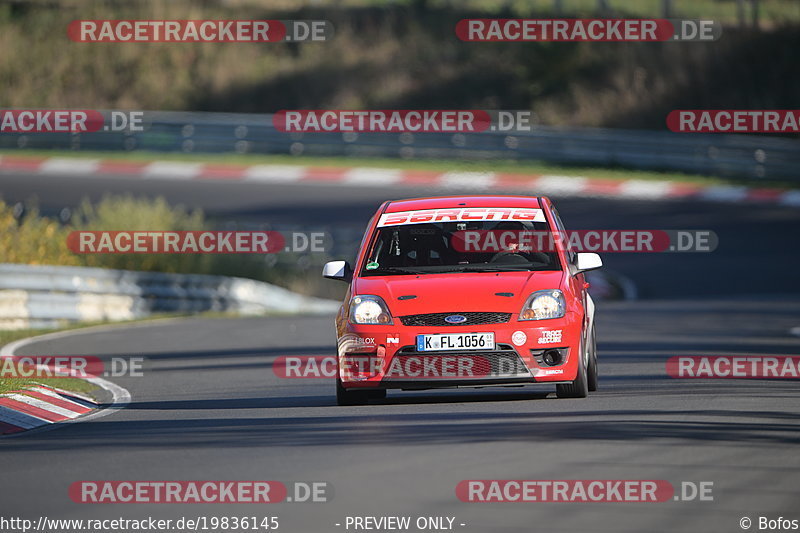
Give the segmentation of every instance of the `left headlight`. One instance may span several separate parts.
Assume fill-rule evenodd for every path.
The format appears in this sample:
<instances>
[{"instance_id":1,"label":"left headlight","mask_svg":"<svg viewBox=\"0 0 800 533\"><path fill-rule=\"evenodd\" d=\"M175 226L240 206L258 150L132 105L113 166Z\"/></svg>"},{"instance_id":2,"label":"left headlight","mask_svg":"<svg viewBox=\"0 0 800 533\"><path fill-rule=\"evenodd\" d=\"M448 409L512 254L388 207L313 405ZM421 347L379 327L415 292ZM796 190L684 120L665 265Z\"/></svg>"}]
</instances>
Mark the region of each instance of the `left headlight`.
<instances>
[{"instance_id":1,"label":"left headlight","mask_svg":"<svg viewBox=\"0 0 800 533\"><path fill-rule=\"evenodd\" d=\"M387 306L381 297L373 295L359 295L352 297L350 304L350 322L354 324L366 324L389 325L393 324L392 318Z\"/></svg>"},{"instance_id":2,"label":"left headlight","mask_svg":"<svg viewBox=\"0 0 800 533\"><path fill-rule=\"evenodd\" d=\"M519 320L536 320L560 318L564 316L566 308L563 293L559 290L545 290L532 293L526 301L519 315Z\"/></svg>"}]
</instances>

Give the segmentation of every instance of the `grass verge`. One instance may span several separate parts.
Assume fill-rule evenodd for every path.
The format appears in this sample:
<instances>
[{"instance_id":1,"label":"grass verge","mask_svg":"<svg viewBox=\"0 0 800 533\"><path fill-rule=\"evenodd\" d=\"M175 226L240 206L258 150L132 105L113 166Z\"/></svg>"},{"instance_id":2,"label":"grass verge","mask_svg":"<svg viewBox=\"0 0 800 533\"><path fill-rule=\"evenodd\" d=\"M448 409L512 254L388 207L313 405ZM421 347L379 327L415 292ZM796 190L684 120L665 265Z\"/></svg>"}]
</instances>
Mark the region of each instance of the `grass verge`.
<instances>
[{"instance_id":1,"label":"grass verge","mask_svg":"<svg viewBox=\"0 0 800 533\"><path fill-rule=\"evenodd\" d=\"M37 385L43 385L64 390L66 391L85 394L91 396L99 387L85 380L76 378L38 378L34 379L16 378L14 379L0 379L0 394L22 391Z\"/></svg>"},{"instance_id":2,"label":"grass verge","mask_svg":"<svg viewBox=\"0 0 800 533\"><path fill-rule=\"evenodd\" d=\"M100 387L83 379L75 378L0 378L0 394L22 390L38 384L49 386L72 392L92 395ZM70 325L55 330L51 329L25 329L6 331L0 329L0 347L18 340L60 331L64 331L99 325L107 324L108 322L81 324Z\"/></svg>"},{"instance_id":3,"label":"grass verge","mask_svg":"<svg viewBox=\"0 0 800 533\"><path fill-rule=\"evenodd\" d=\"M75 378L37 378L31 379L19 378L0 378L0 394L21 390L37 384L50 386L68 391L86 394L93 396L93 392L97 391L99 387L83 379ZM56 332L74 330L103 325L122 325L168 318L181 318L191 316L187 314L160 314L149 318L128 321L112 322L107 321L65 325L57 329L36 329L0 330L0 347L18 340ZM220 318L234 316L226 313L213 312L201 314L200 316Z\"/></svg>"}]
</instances>

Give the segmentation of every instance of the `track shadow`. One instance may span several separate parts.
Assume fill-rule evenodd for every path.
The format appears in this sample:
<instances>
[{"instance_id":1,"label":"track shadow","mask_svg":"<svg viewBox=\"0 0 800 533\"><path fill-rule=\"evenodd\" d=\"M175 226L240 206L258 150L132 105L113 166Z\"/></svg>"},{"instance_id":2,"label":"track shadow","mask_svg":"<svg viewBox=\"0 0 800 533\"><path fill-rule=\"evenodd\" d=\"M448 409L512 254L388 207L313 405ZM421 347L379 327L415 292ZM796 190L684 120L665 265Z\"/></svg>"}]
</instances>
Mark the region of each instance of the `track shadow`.
<instances>
[{"instance_id":1,"label":"track shadow","mask_svg":"<svg viewBox=\"0 0 800 533\"><path fill-rule=\"evenodd\" d=\"M391 413L370 411L371 406L359 409L341 409L338 415L329 414L286 417L254 417L238 418L220 417L99 421L85 422L78 431L70 428L62 429L57 440L46 434L34 434L27 438L1 442L5 451L61 449L77 446L88 448L114 447L122 451L133 448L190 448L223 447L227 448L305 446L372 446L459 445L481 442L527 442L532 444L565 441L628 442L699 443L703 442L770 445L800 445L800 414L787 411L762 411L750 413L744 420L741 412L734 410L700 410L696 411L635 409L596 411L579 409L556 412L481 412ZM577 408L581 402L572 402Z\"/></svg>"}]
</instances>

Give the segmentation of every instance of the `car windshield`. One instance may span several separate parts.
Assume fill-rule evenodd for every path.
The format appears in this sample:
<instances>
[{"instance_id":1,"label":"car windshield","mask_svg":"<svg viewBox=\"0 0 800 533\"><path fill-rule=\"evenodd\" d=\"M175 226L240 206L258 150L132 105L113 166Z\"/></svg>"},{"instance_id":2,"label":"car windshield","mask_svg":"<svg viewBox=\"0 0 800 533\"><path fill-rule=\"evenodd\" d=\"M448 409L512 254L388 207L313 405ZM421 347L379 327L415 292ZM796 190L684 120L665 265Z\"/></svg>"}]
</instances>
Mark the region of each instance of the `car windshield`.
<instances>
[{"instance_id":1,"label":"car windshield","mask_svg":"<svg viewBox=\"0 0 800 533\"><path fill-rule=\"evenodd\" d=\"M550 270L560 270L558 256L551 246L542 246L542 237L551 235L546 222L485 220L485 221L427 223L401 225L379 228L372 242L369 254L361 272L361 276L446 273L451 272L492 272Z\"/></svg>"}]
</instances>

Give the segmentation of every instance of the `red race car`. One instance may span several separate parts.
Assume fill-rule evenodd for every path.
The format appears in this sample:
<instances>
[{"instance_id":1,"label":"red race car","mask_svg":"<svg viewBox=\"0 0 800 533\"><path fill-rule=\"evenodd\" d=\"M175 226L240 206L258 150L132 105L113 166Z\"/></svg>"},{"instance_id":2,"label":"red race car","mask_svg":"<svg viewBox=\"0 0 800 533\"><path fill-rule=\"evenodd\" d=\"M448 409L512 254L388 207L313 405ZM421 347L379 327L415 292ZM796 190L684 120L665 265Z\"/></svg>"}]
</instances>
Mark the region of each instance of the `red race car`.
<instances>
[{"instance_id":1,"label":"red race car","mask_svg":"<svg viewBox=\"0 0 800 533\"><path fill-rule=\"evenodd\" d=\"M566 232L555 208L547 197L507 196L457 196L386 201L371 218L354 266L342 260L326 263L322 276L351 284L336 319L338 346L336 390L338 405L354 405L385 397L387 389L419 390L433 388L542 383L555 384L558 398L581 398L597 388L597 360L594 324L594 307L583 273L603 265L598 254L571 252L561 237Z\"/></svg>"}]
</instances>

